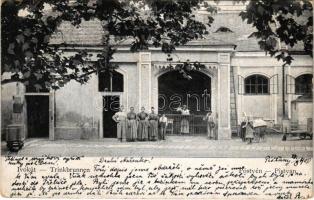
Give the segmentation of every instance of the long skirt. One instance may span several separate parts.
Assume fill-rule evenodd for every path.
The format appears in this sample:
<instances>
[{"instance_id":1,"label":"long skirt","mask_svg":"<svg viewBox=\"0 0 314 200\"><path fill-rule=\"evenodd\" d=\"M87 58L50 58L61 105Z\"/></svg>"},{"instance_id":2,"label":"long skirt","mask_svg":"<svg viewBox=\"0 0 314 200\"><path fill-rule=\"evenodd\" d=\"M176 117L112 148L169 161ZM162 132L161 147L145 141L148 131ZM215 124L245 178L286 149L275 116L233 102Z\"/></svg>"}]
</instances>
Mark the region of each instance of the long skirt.
<instances>
[{"instance_id":1,"label":"long skirt","mask_svg":"<svg viewBox=\"0 0 314 200\"><path fill-rule=\"evenodd\" d=\"M133 119L132 120L128 120L127 139L126 137L127 141L133 141L137 139L137 121Z\"/></svg>"},{"instance_id":2,"label":"long skirt","mask_svg":"<svg viewBox=\"0 0 314 200\"><path fill-rule=\"evenodd\" d=\"M150 123L149 132L149 140L154 141L158 139L158 121L156 120L150 120L149 123Z\"/></svg>"},{"instance_id":3,"label":"long skirt","mask_svg":"<svg viewBox=\"0 0 314 200\"><path fill-rule=\"evenodd\" d=\"M139 121L138 128L138 132L137 139L141 141L149 140L148 139L148 122L144 120L140 120L142 121Z\"/></svg>"},{"instance_id":4,"label":"long skirt","mask_svg":"<svg viewBox=\"0 0 314 200\"><path fill-rule=\"evenodd\" d=\"M121 121L117 123L117 136L118 140L123 141L127 140L126 139L126 128L127 130L126 122L125 120L121 120Z\"/></svg>"},{"instance_id":5,"label":"long skirt","mask_svg":"<svg viewBox=\"0 0 314 200\"><path fill-rule=\"evenodd\" d=\"M246 124L246 122L242 122L240 126L241 127L240 132L240 137L244 142L246 135L246 127L242 127Z\"/></svg>"},{"instance_id":6,"label":"long skirt","mask_svg":"<svg viewBox=\"0 0 314 200\"><path fill-rule=\"evenodd\" d=\"M209 138L211 139L215 139L215 125L214 127L211 123L207 123L207 133Z\"/></svg>"},{"instance_id":7,"label":"long skirt","mask_svg":"<svg viewBox=\"0 0 314 200\"><path fill-rule=\"evenodd\" d=\"M245 138L248 139L254 139L254 129L252 127L248 126L247 126L246 130L246 134Z\"/></svg>"},{"instance_id":8,"label":"long skirt","mask_svg":"<svg viewBox=\"0 0 314 200\"><path fill-rule=\"evenodd\" d=\"M189 121L186 119L182 119L181 122L181 128L180 132L183 133L189 133Z\"/></svg>"}]
</instances>

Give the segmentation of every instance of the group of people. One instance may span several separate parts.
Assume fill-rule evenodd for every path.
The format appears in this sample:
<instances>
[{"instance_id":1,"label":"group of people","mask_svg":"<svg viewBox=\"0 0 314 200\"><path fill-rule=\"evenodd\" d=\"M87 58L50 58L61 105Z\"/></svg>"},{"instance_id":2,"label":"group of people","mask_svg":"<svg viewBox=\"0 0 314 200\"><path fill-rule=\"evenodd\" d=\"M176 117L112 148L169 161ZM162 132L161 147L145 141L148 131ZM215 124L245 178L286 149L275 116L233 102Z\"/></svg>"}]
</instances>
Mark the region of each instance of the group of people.
<instances>
[{"instance_id":1,"label":"group of people","mask_svg":"<svg viewBox=\"0 0 314 200\"><path fill-rule=\"evenodd\" d=\"M120 107L118 112L114 114L112 118L117 124L117 137L120 142L125 141L129 142L136 141L150 141L165 140L165 136L167 128L168 122L167 118L164 113L160 118L156 113L154 107L151 107L151 112L149 113L146 112L144 107L141 108L141 112L135 114L134 107L130 107L130 111L128 113L124 111L124 105L120 106ZM210 139L217 139L217 132L216 119L210 110L203 119L207 124L207 134ZM189 121L187 117L183 117L181 120L180 129L180 134L187 134L190 132L190 128ZM181 107L177 108L177 111L181 113L182 116L186 116L190 115L190 111L188 110L186 104Z\"/></svg>"},{"instance_id":2,"label":"group of people","mask_svg":"<svg viewBox=\"0 0 314 200\"><path fill-rule=\"evenodd\" d=\"M119 141L126 141L130 142L135 141L150 141L165 140L165 135L167 124L167 119L165 115L162 115L160 118L156 113L154 107L151 107L151 112L148 114L143 106L140 113L135 113L134 107L130 107L130 110L127 114L124 110L124 106L120 106L119 110L112 118L117 124L117 137ZM158 130L160 126L160 132Z\"/></svg>"},{"instance_id":3,"label":"group of people","mask_svg":"<svg viewBox=\"0 0 314 200\"><path fill-rule=\"evenodd\" d=\"M213 111L209 111L203 118L204 121L206 121L207 127L207 135L209 139L217 139L217 123L215 115L211 112ZM188 119L183 117L181 121L181 125L180 132L181 134L185 134L189 133L189 123ZM177 111L181 113L181 115L186 116L190 115L190 112L186 105L182 105L184 106L182 107L177 108Z\"/></svg>"}]
</instances>

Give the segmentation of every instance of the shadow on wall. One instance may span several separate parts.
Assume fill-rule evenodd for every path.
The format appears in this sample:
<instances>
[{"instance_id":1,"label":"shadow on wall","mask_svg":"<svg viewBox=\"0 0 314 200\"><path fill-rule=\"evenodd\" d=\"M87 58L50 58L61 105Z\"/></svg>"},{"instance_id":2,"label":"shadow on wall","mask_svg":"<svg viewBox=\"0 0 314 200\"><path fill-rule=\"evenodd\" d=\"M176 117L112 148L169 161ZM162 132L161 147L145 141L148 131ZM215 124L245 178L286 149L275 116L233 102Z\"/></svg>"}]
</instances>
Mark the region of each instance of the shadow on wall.
<instances>
[{"instance_id":1,"label":"shadow on wall","mask_svg":"<svg viewBox=\"0 0 314 200\"><path fill-rule=\"evenodd\" d=\"M6 129L9 124L11 124L11 117L13 110L12 106L12 102L8 100L2 100L1 103L1 141L4 141L5 139Z\"/></svg>"},{"instance_id":2,"label":"shadow on wall","mask_svg":"<svg viewBox=\"0 0 314 200\"><path fill-rule=\"evenodd\" d=\"M94 120L92 117L87 117L80 114L74 111L70 111L60 115L60 112L57 111L56 121L55 135L55 139L98 139L99 122Z\"/></svg>"}]
</instances>

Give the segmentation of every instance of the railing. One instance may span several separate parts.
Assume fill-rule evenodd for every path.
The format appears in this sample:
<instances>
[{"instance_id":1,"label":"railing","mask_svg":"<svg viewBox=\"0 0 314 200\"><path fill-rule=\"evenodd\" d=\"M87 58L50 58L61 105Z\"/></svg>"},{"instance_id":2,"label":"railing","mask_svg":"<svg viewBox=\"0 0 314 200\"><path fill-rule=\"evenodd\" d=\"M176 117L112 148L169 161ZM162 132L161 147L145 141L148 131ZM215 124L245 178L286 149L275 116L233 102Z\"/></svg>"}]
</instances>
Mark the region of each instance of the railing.
<instances>
[{"instance_id":1,"label":"railing","mask_svg":"<svg viewBox=\"0 0 314 200\"><path fill-rule=\"evenodd\" d=\"M167 119L168 117L168 121L167 134L169 135L173 134L174 135L180 135L181 133L181 124L182 120L186 119L188 121L189 125L189 133L183 133L186 135L206 135L207 133L207 124L205 120L202 119L206 116L202 115L190 115L170 114L166 114Z\"/></svg>"}]
</instances>

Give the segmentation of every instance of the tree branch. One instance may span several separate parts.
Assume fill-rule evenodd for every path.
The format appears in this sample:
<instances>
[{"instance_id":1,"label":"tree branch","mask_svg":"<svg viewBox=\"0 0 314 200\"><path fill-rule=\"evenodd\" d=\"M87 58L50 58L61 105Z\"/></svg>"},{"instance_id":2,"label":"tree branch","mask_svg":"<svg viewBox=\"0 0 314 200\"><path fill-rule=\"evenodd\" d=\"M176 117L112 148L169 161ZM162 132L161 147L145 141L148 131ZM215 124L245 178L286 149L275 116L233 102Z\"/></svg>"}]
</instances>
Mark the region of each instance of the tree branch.
<instances>
[{"instance_id":1,"label":"tree branch","mask_svg":"<svg viewBox=\"0 0 314 200\"><path fill-rule=\"evenodd\" d=\"M3 85L16 82L23 82L26 80L22 79L5 79L1 81L1 85Z\"/></svg>"}]
</instances>

